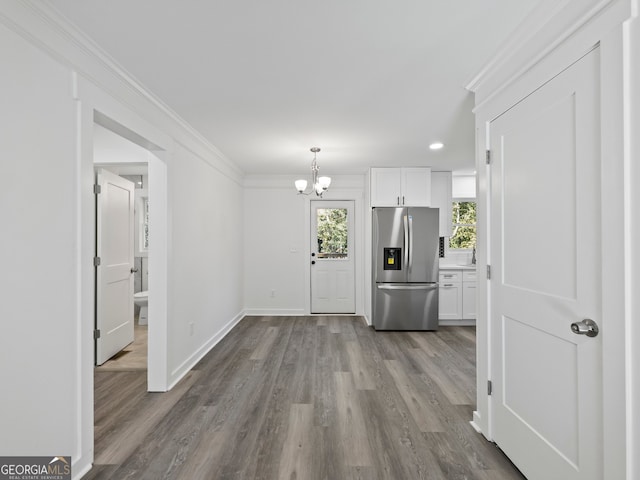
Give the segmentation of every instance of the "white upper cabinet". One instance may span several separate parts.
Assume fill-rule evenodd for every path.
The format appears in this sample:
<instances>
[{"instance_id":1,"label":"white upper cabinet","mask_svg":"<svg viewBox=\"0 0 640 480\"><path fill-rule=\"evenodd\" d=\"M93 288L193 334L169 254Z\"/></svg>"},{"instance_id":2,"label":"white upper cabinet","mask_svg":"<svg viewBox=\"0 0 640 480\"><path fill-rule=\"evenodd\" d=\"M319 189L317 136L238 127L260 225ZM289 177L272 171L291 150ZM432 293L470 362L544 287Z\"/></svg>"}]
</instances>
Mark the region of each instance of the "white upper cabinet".
<instances>
[{"instance_id":1,"label":"white upper cabinet","mask_svg":"<svg viewBox=\"0 0 640 480\"><path fill-rule=\"evenodd\" d=\"M439 209L439 236L451 237L452 231L452 173L449 171L436 171L431 173L431 179L432 183L431 206Z\"/></svg>"},{"instance_id":2,"label":"white upper cabinet","mask_svg":"<svg viewBox=\"0 0 640 480\"><path fill-rule=\"evenodd\" d=\"M371 206L431 206L431 169L428 167L408 167L404 168L371 168Z\"/></svg>"},{"instance_id":3,"label":"white upper cabinet","mask_svg":"<svg viewBox=\"0 0 640 480\"><path fill-rule=\"evenodd\" d=\"M395 206L400 205L401 185L401 179L400 168L371 168L371 206Z\"/></svg>"}]
</instances>

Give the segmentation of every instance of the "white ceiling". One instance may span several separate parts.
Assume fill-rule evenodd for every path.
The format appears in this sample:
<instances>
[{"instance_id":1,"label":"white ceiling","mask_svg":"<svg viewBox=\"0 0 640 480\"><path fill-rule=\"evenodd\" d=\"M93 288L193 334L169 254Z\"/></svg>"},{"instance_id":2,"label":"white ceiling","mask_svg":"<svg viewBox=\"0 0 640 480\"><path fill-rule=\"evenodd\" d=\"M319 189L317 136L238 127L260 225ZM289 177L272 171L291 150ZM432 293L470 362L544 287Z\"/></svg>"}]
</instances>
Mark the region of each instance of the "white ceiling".
<instances>
[{"instance_id":1,"label":"white ceiling","mask_svg":"<svg viewBox=\"0 0 640 480\"><path fill-rule=\"evenodd\" d=\"M361 173L371 166L430 165L438 169L472 171L474 167L473 97L463 87L540 0L108 0L49 0L52 5L73 22L145 86L194 127L246 173L307 173L312 156L308 148L319 145L318 162L324 174ZM445 148L434 153L427 146L436 139L445 143Z\"/></svg>"}]
</instances>

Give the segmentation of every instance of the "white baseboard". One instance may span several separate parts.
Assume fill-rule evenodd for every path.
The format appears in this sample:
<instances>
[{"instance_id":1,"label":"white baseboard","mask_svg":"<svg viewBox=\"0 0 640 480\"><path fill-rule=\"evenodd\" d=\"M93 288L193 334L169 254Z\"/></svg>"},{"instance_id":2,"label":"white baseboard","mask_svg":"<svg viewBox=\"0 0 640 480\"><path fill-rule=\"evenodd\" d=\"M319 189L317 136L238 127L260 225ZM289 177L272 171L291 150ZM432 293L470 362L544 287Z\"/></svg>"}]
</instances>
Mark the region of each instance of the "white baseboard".
<instances>
[{"instance_id":1,"label":"white baseboard","mask_svg":"<svg viewBox=\"0 0 640 480\"><path fill-rule=\"evenodd\" d=\"M479 412L477 411L473 411L473 417L472 421L469 422L472 427L475 430L479 433L483 435L488 441L494 441L489 437L488 432L483 431L480 425L482 425L482 419Z\"/></svg>"},{"instance_id":2,"label":"white baseboard","mask_svg":"<svg viewBox=\"0 0 640 480\"><path fill-rule=\"evenodd\" d=\"M244 314L248 316L302 316L306 315L304 309L284 309L262 308L248 308L244 310Z\"/></svg>"},{"instance_id":3,"label":"white baseboard","mask_svg":"<svg viewBox=\"0 0 640 480\"><path fill-rule=\"evenodd\" d=\"M474 319L440 319L439 322L439 326L476 326L476 320Z\"/></svg>"},{"instance_id":4,"label":"white baseboard","mask_svg":"<svg viewBox=\"0 0 640 480\"><path fill-rule=\"evenodd\" d=\"M480 427L480 420L481 420L478 412L477 411L473 411L473 418L471 422L470 420L470 424L478 433L482 433L482 431Z\"/></svg>"},{"instance_id":5,"label":"white baseboard","mask_svg":"<svg viewBox=\"0 0 640 480\"><path fill-rule=\"evenodd\" d=\"M230 332L232 328L238 324L241 319L245 317L245 312L241 311L221 329L215 334L201 347L188 358L184 362L171 372L172 379L168 387L169 391L218 343Z\"/></svg>"},{"instance_id":6,"label":"white baseboard","mask_svg":"<svg viewBox=\"0 0 640 480\"><path fill-rule=\"evenodd\" d=\"M93 458L93 449L89 455L84 455L80 460L73 462L72 460L72 476L73 480L77 480L80 479L88 473L93 467L92 462L87 462L86 458L90 457Z\"/></svg>"}]
</instances>

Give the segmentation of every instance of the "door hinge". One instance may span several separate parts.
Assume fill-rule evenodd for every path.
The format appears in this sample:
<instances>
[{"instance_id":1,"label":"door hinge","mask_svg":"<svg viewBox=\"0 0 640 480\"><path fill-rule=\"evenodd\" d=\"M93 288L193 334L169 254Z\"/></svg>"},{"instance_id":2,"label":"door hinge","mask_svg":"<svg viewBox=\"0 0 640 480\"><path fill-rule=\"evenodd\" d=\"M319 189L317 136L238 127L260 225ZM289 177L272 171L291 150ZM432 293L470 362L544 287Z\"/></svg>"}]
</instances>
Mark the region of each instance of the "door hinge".
<instances>
[{"instance_id":1,"label":"door hinge","mask_svg":"<svg viewBox=\"0 0 640 480\"><path fill-rule=\"evenodd\" d=\"M100 194L101 192L101 185L97 184L94 184L93 189L93 193L96 194Z\"/></svg>"},{"instance_id":2,"label":"door hinge","mask_svg":"<svg viewBox=\"0 0 640 480\"><path fill-rule=\"evenodd\" d=\"M100 338L101 337L101 333L99 329L95 329L94 332L94 340L96 340Z\"/></svg>"},{"instance_id":3,"label":"door hinge","mask_svg":"<svg viewBox=\"0 0 640 480\"><path fill-rule=\"evenodd\" d=\"M491 279L491 267L492 266L488 265L486 267L486 277L487 279Z\"/></svg>"},{"instance_id":4,"label":"door hinge","mask_svg":"<svg viewBox=\"0 0 640 480\"><path fill-rule=\"evenodd\" d=\"M490 397L492 394L492 381L490 380L488 380L487 385L487 393Z\"/></svg>"},{"instance_id":5,"label":"door hinge","mask_svg":"<svg viewBox=\"0 0 640 480\"><path fill-rule=\"evenodd\" d=\"M93 259L94 268L100 265L101 263L101 258L97 256Z\"/></svg>"},{"instance_id":6,"label":"door hinge","mask_svg":"<svg viewBox=\"0 0 640 480\"><path fill-rule=\"evenodd\" d=\"M486 164L489 165L491 164L491 151L487 149L486 152Z\"/></svg>"}]
</instances>

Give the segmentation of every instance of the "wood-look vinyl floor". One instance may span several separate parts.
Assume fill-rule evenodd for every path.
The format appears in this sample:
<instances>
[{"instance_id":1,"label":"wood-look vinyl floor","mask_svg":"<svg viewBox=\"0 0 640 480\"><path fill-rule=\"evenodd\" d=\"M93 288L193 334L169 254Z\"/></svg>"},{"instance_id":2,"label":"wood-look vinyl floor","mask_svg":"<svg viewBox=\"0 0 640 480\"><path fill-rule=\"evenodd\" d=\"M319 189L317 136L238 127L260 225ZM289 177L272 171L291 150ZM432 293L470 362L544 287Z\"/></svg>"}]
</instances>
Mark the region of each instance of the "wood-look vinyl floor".
<instances>
[{"instance_id":1,"label":"wood-look vinyl floor","mask_svg":"<svg viewBox=\"0 0 640 480\"><path fill-rule=\"evenodd\" d=\"M147 370L148 334L148 329L147 325L139 325L136 320L134 327L134 341L107 361L102 365L96 367L97 370L104 371L126 371Z\"/></svg>"},{"instance_id":2,"label":"wood-look vinyl floor","mask_svg":"<svg viewBox=\"0 0 640 480\"><path fill-rule=\"evenodd\" d=\"M470 427L475 395L475 331L473 327L443 327L437 332L375 332L359 317L245 317L170 393L147 393L145 372L95 371L95 466L85 479L148 479L221 480L225 479L412 480L511 480L524 478L498 449Z\"/></svg>"}]
</instances>

